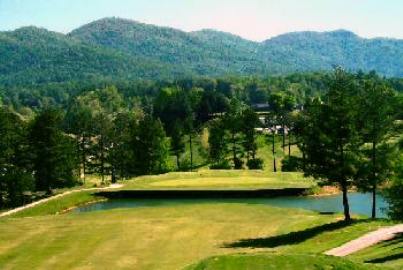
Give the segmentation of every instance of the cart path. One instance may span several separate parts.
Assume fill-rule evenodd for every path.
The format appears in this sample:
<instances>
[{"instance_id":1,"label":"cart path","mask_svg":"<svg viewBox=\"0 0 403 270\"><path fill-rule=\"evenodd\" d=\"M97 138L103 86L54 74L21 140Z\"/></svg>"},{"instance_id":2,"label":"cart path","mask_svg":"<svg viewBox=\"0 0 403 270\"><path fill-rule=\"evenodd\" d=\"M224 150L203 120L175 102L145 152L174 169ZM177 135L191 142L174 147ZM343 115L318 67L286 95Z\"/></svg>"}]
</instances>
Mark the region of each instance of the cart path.
<instances>
[{"instance_id":1,"label":"cart path","mask_svg":"<svg viewBox=\"0 0 403 270\"><path fill-rule=\"evenodd\" d=\"M403 233L403 224L398 224L398 225L387 227L381 228L375 231L366 234L339 247L330 250L325 252L326 255L330 255L334 256L343 257L376 244L394 238L396 234Z\"/></svg>"},{"instance_id":2,"label":"cart path","mask_svg":"<svg viewBox=\"0 0 403 270\"><path fill-rule=\"evenodd\" d=\"M101 188L89 188L73 190L67 191L63 193L36 201L26 205L1 213L0 212L0 217L8 216L12 214L16 213L28 208L32 208L33 207L51 200L59 198L67 195L70 194L79 192L84 191L103 190L116 189L123 187L123 185L121 184L113 184L109 186Z\"/></svg>"}]
</instances>

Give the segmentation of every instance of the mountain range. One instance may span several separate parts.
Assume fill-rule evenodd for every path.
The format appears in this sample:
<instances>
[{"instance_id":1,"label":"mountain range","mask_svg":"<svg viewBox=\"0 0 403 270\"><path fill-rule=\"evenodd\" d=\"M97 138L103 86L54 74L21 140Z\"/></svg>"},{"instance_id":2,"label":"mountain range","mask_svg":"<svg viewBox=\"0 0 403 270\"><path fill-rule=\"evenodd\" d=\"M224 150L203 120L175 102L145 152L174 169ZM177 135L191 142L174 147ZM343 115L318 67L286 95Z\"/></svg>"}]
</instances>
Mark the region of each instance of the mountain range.
<instances>
[{"instance_id":1,"label":"mountain range","mask_svg":"<svg viewBox=\"0 0 403 270\"><path fill-rule=\"evenodd\" d=\"M13 85L27 85L56 82L108 79L130 80L141 79L170 79L189 76L259 75L276 75L297 72L324 71L340 66L352 71L375 71L387 77L403 77L403 40L383 38L367 39L345 30L326 32L296 32L284 34L261 42L254 42L228 33L211 30L188 32L166 27L156 26L118 18L105 18L85 25L67 34L62 34L31 26L11 31L0 32L0 84L8 86Z\"/></svg>"}]
</instances>

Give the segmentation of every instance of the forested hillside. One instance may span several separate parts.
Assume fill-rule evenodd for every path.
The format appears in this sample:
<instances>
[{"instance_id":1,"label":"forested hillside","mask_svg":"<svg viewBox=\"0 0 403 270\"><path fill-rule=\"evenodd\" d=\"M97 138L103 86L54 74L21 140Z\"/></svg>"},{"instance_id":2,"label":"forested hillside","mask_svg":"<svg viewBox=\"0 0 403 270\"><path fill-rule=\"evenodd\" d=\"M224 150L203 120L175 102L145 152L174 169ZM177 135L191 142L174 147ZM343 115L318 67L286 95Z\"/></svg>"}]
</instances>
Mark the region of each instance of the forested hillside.
<instances>
[{"instance_id":1,"label":"forested hillside","mask_svg":"<svg viewBox=\"0 0 403 270\"><path fill-rule=\"evenodd\" d=\"M144 24L129 20L114 18L106 18L85 25L65 35L33 27L26 27L7 32L0 32L0 85L9 87L17 85L29 86L46 83L95 80L99 81L103 80L174 79L195 76L260 75L282 75L295 72L324 71L329 70L336 66L341 66L348 70L376 71L380 74L392 77L403 77L403 41L391 39L363 39L348 31L291 33L279 36L260 43L246 40L231 34L210 30L205 30L188 33L175 29Z\"/></svg>"}]
</instances>

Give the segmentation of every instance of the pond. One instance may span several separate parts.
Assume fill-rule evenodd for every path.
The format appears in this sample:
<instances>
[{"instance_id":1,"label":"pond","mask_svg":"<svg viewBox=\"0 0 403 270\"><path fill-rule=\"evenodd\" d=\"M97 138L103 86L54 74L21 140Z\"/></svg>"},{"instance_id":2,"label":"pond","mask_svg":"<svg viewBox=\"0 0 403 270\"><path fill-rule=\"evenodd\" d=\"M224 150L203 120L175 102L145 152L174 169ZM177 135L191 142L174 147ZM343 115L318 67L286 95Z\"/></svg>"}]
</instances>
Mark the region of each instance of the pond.
<instances>
[{"instance_id":1,"label":"pond","mask_svg":"<svg viewBox=\"0 0 403 270\"><path fill-rule=\"evenodd\" d=\"M292 208L300 208L324 213L335 212L343 212L341 193L340 195L313 197L282 197L270 198L248 199L169 199L114 199L87 205L74 209L73 212L79 213L95 211L108 210L120 208L152 207L159 206L183 204L206 203L216 202L237 203L264 204L272 206ZM349 196L350 207L351 213L368 216L371 216L371 209L372 195L368 193L350 193ZM384 210L387 206L387 203L381 195L377 195L377 217L386 217L386 214Z\"/></svg>"}]
</instances>

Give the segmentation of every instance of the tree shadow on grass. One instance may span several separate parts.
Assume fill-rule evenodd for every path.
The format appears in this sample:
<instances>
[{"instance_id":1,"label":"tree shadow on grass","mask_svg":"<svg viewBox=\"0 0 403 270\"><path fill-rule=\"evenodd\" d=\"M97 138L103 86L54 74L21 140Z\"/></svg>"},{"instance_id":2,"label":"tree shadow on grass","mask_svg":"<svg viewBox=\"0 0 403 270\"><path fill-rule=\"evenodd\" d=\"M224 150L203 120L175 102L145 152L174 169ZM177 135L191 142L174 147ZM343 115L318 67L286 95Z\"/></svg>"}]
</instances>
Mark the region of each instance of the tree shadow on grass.
<instances>
[{"instance_id":1,"label":"tree shadow on grass","mask_svg":"<svg viewBox=\"0 0 403 270\"><path fill-rule=\"evenodd\" d=\"M365 263L383 263L394 260L403 259L403 251L402 253L391 255L380 258L373 259L365 261Z\"/></svg>"},{"instance_id":2,"label":"tree shadow on grass","mask_svg":"<svg viewBox=\"0 0 403 270\"><path fill-rule=\"evenodd\" d=\"M295 232L291 232L286 234L264 238L247 239L243 239L233 243L225 244L223 248L272 248L284 245L290 245L297 244L314 237L322 233L336 230L355 224L362 222L366 222L363 220L356 221L352 221L348 222L344 221L340 221L326 224L310 228L300 231Z\"/></svg>"},{"instance_id":3,"label":"tree shadow on grass","mask_svg":"<svg viewBox=\"0 0 403 270\"><path fill-rule=\"evenodd\" d=\"M367 260L364 262L369 263L383 263L394 260L403 259L403 247L396 247L392 249L401 251L399 253L386 256L378 258ZM389 240L387 240L382 243L381 244L382 247L386 247L397 244L403 241L403 233L399 233L393 238Z\"/></svg>"}]
</instances>

